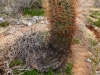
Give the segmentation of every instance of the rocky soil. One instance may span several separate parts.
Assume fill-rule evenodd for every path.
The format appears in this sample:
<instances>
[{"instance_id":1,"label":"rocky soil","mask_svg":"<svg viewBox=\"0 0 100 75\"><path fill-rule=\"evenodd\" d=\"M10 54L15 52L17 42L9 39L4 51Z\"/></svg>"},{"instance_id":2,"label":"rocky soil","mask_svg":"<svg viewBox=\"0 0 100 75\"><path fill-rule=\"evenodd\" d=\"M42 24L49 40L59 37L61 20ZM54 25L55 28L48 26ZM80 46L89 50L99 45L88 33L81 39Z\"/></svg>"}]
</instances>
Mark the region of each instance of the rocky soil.
<instances>
[{"instance_id":1,"label":"rocky soil","mask_svg":"<svg viewBox=\"0 0 100 75\"><path fill-rule=\"evenodd\" d=\"M82 14L78 14L77 21L77 25L76 33L74 37L74 39L77 39L77 41L73 41L76 43L72 44L71 50L72 48L72 53L67 59L71 62L73 63L73 75L100 75L100 40L99 42L100 36L100 28L95 27L91 27L89 24L87 27L86 17L89 13L89 11L87 11L91 6L92 8L93 1L89 0L79 0L79 4L78 5L79 9L78 12L84 13ZM0 27L0 74L3 75L4 70L7 73L12 73L12 69L8 67L9 62L7 61L5 61L5 57L4 57L7 52L9 52L10 51L6 51L9 45L10 45L19 37L26 33L30 33L36 31L34 32L43 31L48 31L48 25L47 18L42 16L34 16L30 18L13 19L12 17L9 21L9 18L0 17L0 22L4 22L7 21L11 24L7 27L3 28ZM3 0L2 1L3 3Z\"/></svg>"},{"instance_id":2,"label":"rocky soil","mask_svg":"<svg viewBox=\"0 0 100 75\"><path fill-rule=\"evenodd\" d=\"M74 75L81 75L79 74L84 75L91 75L93 72L93 67L92 63L93 63L91 59L90 60L90 56L92 56L92 50L91 48L90 50L87 48L91 47L91 39L92 40L96 40L95 35L95 34L83 25L83 26L81 29L79 25L77 32L76 30L76 35L74 37L78 39L79 39L80 43L78 45L77 43L73 45L72 46L72 53L71 57L68 57L69 61L70 59L73 64L74 65L73 70ZM31 26L17 26L19 25L11 27L9 27L11 28L4 32L6 33L2 33L2 35L0 35L0 47L1 51L0 55L1 53L1 58L0 60L2 60L2 62L0 62L1 64L0 63L1 67L1 71L4 66L4 62L7 63L4 59L3 57L2 57L5 52L6 49L5 50L5 46L7 48L11 43L14 43L12 42L18 38L18 37L23 35L23 34L27 32L31 32L31 27L33 31L34 30L37 31L44 30L48 30L48 26L45 24L37 23ZM9 72L7 73L12 72L10 68L7 68L10 70L6 72ZM5 30L5 29L6 28L2 29ZM92 47L93 48L95 46ZM5 51L2 51L3 50Z\"/></svg>"}]
</instances>

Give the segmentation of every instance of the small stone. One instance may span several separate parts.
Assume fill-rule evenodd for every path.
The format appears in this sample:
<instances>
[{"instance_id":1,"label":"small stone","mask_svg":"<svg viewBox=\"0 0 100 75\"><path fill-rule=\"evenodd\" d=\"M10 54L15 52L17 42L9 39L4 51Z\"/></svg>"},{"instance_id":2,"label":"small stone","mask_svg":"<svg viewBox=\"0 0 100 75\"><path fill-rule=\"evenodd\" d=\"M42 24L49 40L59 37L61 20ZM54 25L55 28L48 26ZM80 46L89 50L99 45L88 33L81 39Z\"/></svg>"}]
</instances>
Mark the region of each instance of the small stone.
<instances>
[{"instance_id":1,"label":"small stone","mask_svg":"<svg viewBox=\"0 0 100 75\"><path fill-rule=\"evenodd\" d=\"M39 20L44 20L45 18L43 16L39 16Z\"/></svg>"},{"instance_id":2,"label":"small stone","mask_svg":"<svg viewBox=\"0 0 100 75\"><path fill-rule=\"evenodd\" d=\"M99 72L97 71L95 71L96 75L99 75Z\"/></svg>"},{"instance_id":3,"label":"small stone","mask_svg":"<svg viewBox=\"0 0 100 75\"><path fill-rule=\"evenodd\" d=\"M34 16L33 19L35 19L37 22L39 18L38 16Z\"/></svg>"},{"instance_id":4,"label":"small stone","mask_svg":"<svg viewBox=\"0 0 100 75\"><path fill-rule=\"evenodd\" d=\"M87 62L91 63L91 58L90 60L88 57Z\"/></svg>"},{"instance_id":5,"label":"small stone","mask_svg":"<svg viewBox=\"0 0 100 75\"><path fill-rule=\"evenodd\" d=\"M98 65L100 68L100 61Z\"/></svg>"},{"instance_id":6,"label":"small stone","mask_svg":"<svg viewBox=\"0 0 100 75\"><path fill-rule=\"evenodd\" d=\"M0 23L3 22L4 22L6 21L2 18L0 18Z\"/></svg>"},{"instance_id":7,"label":"small stone","mask_svg":"<svg viewBox=\"0 0 100 75\"><path fill-rule=\"evenodd\" d=\"M44 24L46 22L42 21L41 20L41 24Z\"/></svg>"},{"instance_id":8,"label":"small stone","mask_svg":"<svg viewBox=\"0 0 100 75\"><path fill-rule=\"evenodd\" d=\"M34 18L32 21L32 24L35 24L37 22Z\"/></svg>"},{"instance_id":9,"label":"small stone","mask_svg":"<svg viewBox=\"0 0 100 75\"><path fill-rule=\"evenodd\" d=\"M22 20L22 23L26 25L29 23L25 20Z\"/></svg>"},{"instance_id":10,"label":"small stone","mask_svg":"<svg viewBox=\"0 0 100 75\"><path fill-rule=\"evenodd\" d=\"M16 19L15 18L15 23L19 25L20 23L20 21Z\"/></svg>"},{"instance_id":11,"label":"small stone","mask_svg":"<svg viewBox=\"0 0 100 75\"><path fill-rule=\"evenodd\" d=\"M29 21L28 26L32 26L33 25L31 21L30 23Z\"/></svg>"}]
</instances>

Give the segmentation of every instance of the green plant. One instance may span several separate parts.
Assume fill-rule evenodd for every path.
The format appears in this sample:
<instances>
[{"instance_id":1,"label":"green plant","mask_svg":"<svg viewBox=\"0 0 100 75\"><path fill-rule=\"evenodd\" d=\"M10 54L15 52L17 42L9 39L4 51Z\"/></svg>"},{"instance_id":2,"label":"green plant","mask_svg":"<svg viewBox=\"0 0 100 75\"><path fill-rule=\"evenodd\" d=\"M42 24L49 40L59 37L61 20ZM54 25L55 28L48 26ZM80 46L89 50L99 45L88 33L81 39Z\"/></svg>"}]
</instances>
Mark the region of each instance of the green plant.
<instances>
[{"instance_id":1,"label":"green plant","mask_svg":"<svg viewBox=\"0 0 100 75\"><path fill-rule=\"evenodd\" d=\"M97 18L99 19L95 22L93 22L93 26L94 25L98 27L100 27L100 18Z\"/></svg>"},{"instance_id":2,"label":"green plant","mask_svg":"<svg viewBox=\"0 0 100 75\"><path fill-rule=\"evenodd\" d=\"M100 12L98 11L96 11L92 13L92 15L99 16L100 16Z\"/></svg>"},{"instance_id":3,"label":"green plant","mask_svg":"<svg viewBox=\"0 0 100 75\"><path fill-rule=\"evenodd\" d=\"M14 63L12 61L9 63L9 67L15 66L14 65Z\"/></svg>"},{"instance_id":4,"label":"green plant","mask_svg":"<svg viewBox=\"0 0 100 75\"><path fill-rule=\"evenodd\" d=\"M65 70L67 74L72 74L73 64L74 63L69 62L66 69Z\"/></svg>"},{"instance_id":5,"label":"green plant","mask_svg":"<svg viewBox=\"0 0 100 75\"><path fill-rule=\"evenodd\" d=\"M49 71L45 73L41 73L37 70L23 71L25 72L21 75L55 75L54 71L51 69L49 69Z\"/></svg>"},{"instance_id":6,"label":"green plant","mask_svg":"<svg viewBox=\"0 0 100 75\"><path fill-rule=\"evenodd\" d=\"M48 72L43 74L44 75L54 75L55 74L53 70L51 69L50 68Z\"/></svg>"},{"instance_id":7,"label":"green plant","mask_svg":"<svg viewBox=\"0 0 100 75\"><path fill-rule=\"evenodd\" d=\"M72 43L73 43L76 44L74 43L79 44L80 42L81 41L77 38L73 38Z\"/></svg>"},{"instance_id":8,"label":"green plant","mask_svg":"<svg viewBox=\"0 0 100 75\"><path fill-rule=\"evenodd\" d=\"M72 75L72 71L73 65L71 62L69 62L66 68L63 69L63 72L59 72L59 70L57 71L53 71L53 69L49 69L49 71L47 72L42 72L42 73L37 70L31 69L26 71L26 70L19 71L19 70L14 69L13 72L14 75L68 75L66 74L71 75Z\"/></svg>"},{"instance_id":9,"label":"green plant","mask_svg":"<svg viewBox=\"0 0 100 75\"><path fill-rule=\"evenodd\" d=\"M9 22L2 22L1 24L0 22L0 27L5 27L9 25Z\"/></svg>"},{"instance_id":10,"label":"green plant","mask_svg":"<svg viewBox=\"0 0 100 75\"><path fill-rule=\"evenodd\" d=\"M100 12L98 11L94 11L96 12L92 12L92 14L88 15L91 17L95 19L96 20L98 21L94 21L90 18L88 18L89 23L94 25L98 27L100 27Z\"/></svg>"},{"instance_id":11,"label":"green plant","mask_svg":"<svg viewBox=\"0 0 100 75\"><path fill-rule=\"evenodd\" d=\"M14 68L13 73L14 75L18 75L19 73L19 71L15 69Z\"/></svg>"},{"instance_id":12,"label":"green plant","mask_svg":"<svg viewBox=\"0 0 100 75\"><path fill-rule=\"evenodd\" d=\"M32 71L27 71L22 74L23 75L40 75L39 72L40 71L34 70L30 70Z\"/></svg>"},{"instance_id":13,"label":"green plant","mask_svg":"<svg viewBox=\"0 0 100 75\"><path fill-rule=\"evenodd\" d=\"M75 7L75 0L48 0L48 5L49 3L48 9L49 9L48 11L48 15L50 23L50 35L51 35L50 37L50 41L52 45L52 49L56 51L62 51L63 54L63 52L66 53L65 50L70 50L70 48L72 40L75 30L75 20L76 16L75 11L74 5Z\"/></svg>"},{"instance_id":14,"label":"green plant","mask_svg":"<svg viewBox=\"0 0 100 75\"><path fill-rule=\"evenodd\" d=\"M20 59L16 59L14 60L9 63L9 67L17 66L21 64L21 60Z\"/></svg>"},{"instance_id":15,"label":"green plant","mask_svg":"<svg viewBox=\"0 0 100 75\"><path fill-rule=\"evenodd\" d=\"M43 16L44 14L44 10L42 9L33 9L25 8L23 12L24 14L24 15L37 16Z\"/></svg>"},{"instance_id":16,"label":"green plant","mask_svg":"<svg viewBox=\"0 0 100 75\"><path fill-rule=\"evenodd\" d=\"M93 40L91 40L91 45L93 46L95 46L99 43L97 41Z\"/></svg>"},{"instance_id":17,"label":"green plant","mask_svg":"<svg viewBox=\"0 0 100 75\"><path fill-rule=\"evenodd\" d=\"M100 62L99 51L100 47L96 47L95 49L94 47L92 52L93 54L90 58L92 62L93 66L93 74L95 75L96 73L96 71L98 66L99 60Z\"/></svg>"}]
</instances>

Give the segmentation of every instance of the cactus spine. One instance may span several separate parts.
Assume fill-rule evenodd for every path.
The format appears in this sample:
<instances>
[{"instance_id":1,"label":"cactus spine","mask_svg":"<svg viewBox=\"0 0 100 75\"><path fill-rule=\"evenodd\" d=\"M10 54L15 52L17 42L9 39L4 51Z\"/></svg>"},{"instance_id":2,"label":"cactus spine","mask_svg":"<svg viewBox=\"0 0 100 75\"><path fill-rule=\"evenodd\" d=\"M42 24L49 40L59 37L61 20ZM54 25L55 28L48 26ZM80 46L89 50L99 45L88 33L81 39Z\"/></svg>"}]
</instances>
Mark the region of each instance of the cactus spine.
<instances>
[{"instance_id":1,"label":"cactus spine","mask_svg":"<svg viewBox=\"0 0 100 75\"><path fill-rule=\"evenodd\" d=\"M76 18L75 9L75 2L77 1L73 0L48 0L48 10L50 10L46 12L48 12L48 17L50 24L50 32L51 36L50 37L50 41L52 45L52 49L55 51L58 51L64 53L67 51L65 50L70 50L71 43L75 29L75 16Z\"/></svg>"}]
</instances>

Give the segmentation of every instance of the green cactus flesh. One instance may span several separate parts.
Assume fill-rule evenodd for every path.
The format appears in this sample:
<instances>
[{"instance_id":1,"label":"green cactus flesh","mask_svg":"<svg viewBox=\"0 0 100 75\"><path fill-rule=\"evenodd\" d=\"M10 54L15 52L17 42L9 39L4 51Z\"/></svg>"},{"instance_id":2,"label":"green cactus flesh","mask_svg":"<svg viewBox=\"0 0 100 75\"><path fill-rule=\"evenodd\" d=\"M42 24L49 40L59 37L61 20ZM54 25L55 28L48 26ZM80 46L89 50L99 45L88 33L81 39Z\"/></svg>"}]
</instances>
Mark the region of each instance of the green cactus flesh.
<instances>
[{"instance_id":1,"label":"green cactus flesh","mask_svg":"<svg viewBox=\"0 0 100 75\"><path fill-rule=\"evenodd\" d=\"M50 41L52 45L52 49L59 51L63 50L64 51L68 49L70 49L71 43L75 29L75 1L73 0L48 0L49 8L48 6L49 10L48 12L48 16L50 23L50 31L51 29L50 34L51 34L50 38Z\"/></svg>"}]
</instances>

